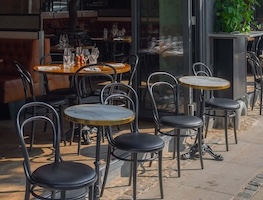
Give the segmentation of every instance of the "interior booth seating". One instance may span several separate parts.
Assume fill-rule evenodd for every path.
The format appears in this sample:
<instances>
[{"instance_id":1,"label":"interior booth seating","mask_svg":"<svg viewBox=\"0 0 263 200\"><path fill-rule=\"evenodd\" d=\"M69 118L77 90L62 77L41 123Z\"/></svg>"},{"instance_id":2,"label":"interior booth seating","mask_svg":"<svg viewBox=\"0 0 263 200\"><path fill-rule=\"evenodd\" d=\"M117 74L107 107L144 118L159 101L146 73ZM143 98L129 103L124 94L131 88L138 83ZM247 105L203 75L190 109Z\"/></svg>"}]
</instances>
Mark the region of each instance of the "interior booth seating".
<instances>
[{"instance_id":1,"label":"interior booth seating","mask_svg":"<svg viewBox=\"0 0 263 200\"><path fill-rule=\"evenodd\" d=\"M15 60L22 64L29 71L32 76L34 82L36 95L40 93L40 77L38 73L33 70L33 66L39 65L40 55L40 39L29 39L7 38L0 38L0 58L4 60L0 64L0 101L1 105L5 105L19 101L24 99L24 95L23 86L19 75L13 65L13 63ZM55 88L64 87L67 83L66 77L61 76L54 79L49 79L50 88L54 89ZM50 44L48 38L44 40L44 53L50 53Z\"/></svg>"},{"instance_id":2,"label":"interior booth seating","mask_svg":"<svg viewBox=\"0 0 263 200\"><path fill-rule=\"evenodd\" d=\"M38 73L33 70L33 66L39 65L40 57L45 54L50 53L50 38L44 38L44 34L41 14L0 14L0 59L4 60L0 64L0 104L1 108L9 109L11 119L13 118L19 106L23 103L24 95L23 86L20 77L13 64L15 60L27 68L26 69L32 76L34 83L36 95L42 91L42 82ZM65 81L63 76L52 80L50 84L56 88L62 87Z\"/></svg>"}]
</instances>

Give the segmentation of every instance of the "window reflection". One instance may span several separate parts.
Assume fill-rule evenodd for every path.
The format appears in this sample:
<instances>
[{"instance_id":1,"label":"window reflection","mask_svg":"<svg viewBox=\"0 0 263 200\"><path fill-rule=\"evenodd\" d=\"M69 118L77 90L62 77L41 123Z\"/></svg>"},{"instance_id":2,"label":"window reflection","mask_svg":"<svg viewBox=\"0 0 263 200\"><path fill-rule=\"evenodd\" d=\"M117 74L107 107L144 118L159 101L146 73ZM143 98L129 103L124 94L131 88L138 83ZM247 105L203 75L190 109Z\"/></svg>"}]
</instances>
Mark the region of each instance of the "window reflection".
<instances>
[{"instance_id":1,"label":"window reflection","mask_svg":"<svg viewBox=\"0 0 263 200\"><path fill-rule=\"evenodd\" d=\"M147 78L152 72L159 71L166 71L176 76L180 76L184 74L184 55L184 48L185 44L183 34L183 0L175 0L171 1L165 0L140 0L140 21L139 44L140 65L138 76L138 87L141 100L141 109L152 110L147 92L146 83ZM169 103L171 99L163 99L163 106L170 110L172 110ZM165 97L169 97L169 95L164 95Z\"/></svg>"}]
</instances>

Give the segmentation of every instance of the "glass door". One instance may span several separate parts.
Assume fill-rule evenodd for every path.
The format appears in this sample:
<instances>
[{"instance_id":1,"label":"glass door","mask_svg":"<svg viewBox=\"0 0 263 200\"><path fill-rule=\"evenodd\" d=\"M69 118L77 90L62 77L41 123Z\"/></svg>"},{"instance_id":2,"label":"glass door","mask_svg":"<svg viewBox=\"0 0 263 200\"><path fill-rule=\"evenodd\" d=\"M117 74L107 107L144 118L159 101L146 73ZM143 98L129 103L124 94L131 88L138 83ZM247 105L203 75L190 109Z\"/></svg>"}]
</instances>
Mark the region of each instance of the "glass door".
<instances>
[{"instance_id":1,"label":"glass door","mask_svg":"<svg viewBox=\"0 0 263 200\"><path fill-rule=\"evenodd\" d=\"M192 13L192 0L139 0L139 10L140 10L138 19L139 23L138 46L138 53L140 57L140 66L138 69L138 88L140 99L140 106L142 113L148 115L147 111L151 111L151 105L146 86L147 77L153 72L158 71L166 71L176 76L181 76L189 73L192 57L192 43L191 45L192 29L191 19Z\"/></svg>"}]
</instances>

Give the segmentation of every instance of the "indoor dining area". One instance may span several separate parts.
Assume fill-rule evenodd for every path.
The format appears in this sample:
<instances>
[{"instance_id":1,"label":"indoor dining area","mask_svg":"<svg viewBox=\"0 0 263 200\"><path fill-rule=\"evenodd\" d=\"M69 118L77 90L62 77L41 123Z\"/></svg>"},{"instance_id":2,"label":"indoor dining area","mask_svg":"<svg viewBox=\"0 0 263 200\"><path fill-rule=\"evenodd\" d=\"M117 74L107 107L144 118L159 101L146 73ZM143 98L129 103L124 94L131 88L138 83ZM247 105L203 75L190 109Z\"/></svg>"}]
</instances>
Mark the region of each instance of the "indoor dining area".
<instances>
[{"instance_id":1,"label":"indoor dining area","mask_svg":"<svg viewBox=\"0 0 263 200\"><path fill-rule=\"evenodd\" d=\"M57 200L79 200L178 199L211 199L211 195L219 200L238 199L250 194L256 195L261 187L260 182L262 157L259 150L263 142L260 136L262 123L263 82L261 61L263 57L263 31L260 27L263 12L260 6L261 2L252 0L253 22L250 29L242 33L242 27L238 30L223 30L224 26L219 14L215 15L223 10L217 2L225 0L186 0L52 0L8 0L0 9L0 186L0 199L15 200L19 199L30 200L44 199ZM250 187L254 182L257 188Z\"/></svg>"}]
</instances>

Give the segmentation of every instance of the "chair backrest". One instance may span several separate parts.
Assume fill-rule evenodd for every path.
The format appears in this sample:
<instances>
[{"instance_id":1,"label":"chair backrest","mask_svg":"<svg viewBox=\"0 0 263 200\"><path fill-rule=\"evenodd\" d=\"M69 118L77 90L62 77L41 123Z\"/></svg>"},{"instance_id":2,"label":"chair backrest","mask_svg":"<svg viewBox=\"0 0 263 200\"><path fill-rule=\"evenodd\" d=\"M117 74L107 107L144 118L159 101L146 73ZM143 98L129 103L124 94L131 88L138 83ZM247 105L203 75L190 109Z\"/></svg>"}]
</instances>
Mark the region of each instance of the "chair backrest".
<instances>
[{"instance_id":1,"label":"chair backrest","mask_svg":"<svg viewBox=\"0 0 263 200\"><path fill-rule=\"evenodd\" d=\"M99 96L100 91L103 87L105 84L112 83L116 82L117 77L117 73L115 68L109 64L102 63L98 63L96 64L92 64L81 67L76 71L73 77L74 81L74 86L76 87L77 93L77 102L78 104L87 103L99 103ZM96 72L91 70L101 69L102 68L110 68L103 72L101 71ZM91 97L93 96L97 96L98 98L92 99ZM97 95L94 94L97 93Z\"/></svg>"},{"instance_id":2,"label":"chair backrest","mask_svg":"<svg viewBox=\"0 0 263 200\"><path fill-rule=\"evenodd\" d=\"M32 97L35 102L35 97L34 84L33 79L31 75L27 70L26 68L16 61L14 61L14 64L21 78L23 85L24 92L25 96L25 100L26 100L30 97Z\"/></svg>"},{"instance_id":3,"label":"chair backrest","mask_svg":"<svg viewBox=\"0 0 263 200\"><path fill-rule=\"evenodd\" d=\"M100 100L102 104L107 104L124 106L134 111L135 115L135 118L133 122L133 131L134 133L138 133L138 119L139 103L138 96L135 90L131 86L122 83L116 82L117 83L112 83L108 84L102 88L100 95Z\"/></svg>"},{"instance_id":4,"label":"chair backrest","mask_svg":"<svg viewBox=\"0 0 263 200\"><path fill-rule=\"evenodd\" d=\"M195 76L204 76L213 77L213 73L212 72L208 66L201 62L197 62L193 64L192 69ZM214 91L212 90L205 90L205 94L206 98L214 98Z\"/></svg>"},{"instance_id":5,"label":"chair backrest","mask_svg":"<svg viewBox=\"0 0 263 200\"><path fill-rule=\"evenodd\" d=\"M40 58L40 62L41 66L43 64L59 64L63 63L63 53L48 53L50 54L46 54Z\"/></svg>"},{"instance_id":6,"label":"chair backrest","mask_svg":"<svg viewBox=\"0 0 263 200\"><path fill-rule=\"evenodd\" d=\"M201 62L196 62L195 64L194 62L192 69L195 76L207 76L211 77L213 76L212 72L208 66Z\"/></svg>"},{"instance_id":7,"label":"chair backrest","mask_svg":"<svg viewBox=\"0 0 263 200\"><path fill-rule=\"evenodd\" d=\"M262 76L262 69L260 61L256 54L253 52L247 52L247 59L249 66L250 64L252 75L253 73L254 81L259 80L261 80Z\"/></svg>"},{"instance_id":8,"label":"chair backrest","mask_svg":"<svg viewBox=\"0 0 263 200\"><path fill-rule=\"evenodd\" d=\"M160 122L160 116L165 113L165 114L170 113L176 114L176 115L180 113L179 110L180 101L179 91L179 87L177 79L171 74L167 72L155 72L151 74L150 74L147 80L147 87L151 100L151 101L153 108L153 115L155 122L159 124Z\"/></svg>"},{"instance_id":9,"label":"chair backrest","mask_svg":"<svg viewBox=\"0 0 263 200\"><path fill-rule=\"evenodd\" d=\"M47 127L50 127L50 129L53 134L53 146L55 150L55 157L54 162L58 162L62 160L60 156L60 151L59 147L61 134L59 116L56 110L50 105L46 103L42 102L29 102L31 103L24 104L19 110L17 114L16 121L17 134L18 136L19 142L21 146L22 153L24 160L23 164L25 173L29 181L30 179L31 181L31 171L29 153L25 143L24 136L27 132L28 131L30 131L30 127L31 123L36 123L40 121L45 122L47 123ZM24 113L27 109L32 109L34 114L25 119L24 117ZM36 111L38 111L36 110L40 109L48 111L49 115L45 115L41 114L38 115Z\"/></svg>"},{"instance_id":10,"label":"chair backrest","mask_svg":"<svg viewBox=\"0 0 263 200\"><path fill-rule=\"evenodd\" d=\"M46 54L40 58L40 63L41 65L46 64L62 64L63 62L63 54L61 53L48 53L50 54ZM50 89L49 88L48 82L48 78L46 74L43 74L43 80L46 93L49 93Z\"/></svg>"},{"instance_id":11,"label":"chair backrest","mask_svg":"<svg viewBox=\"0 0 263 200\"><path fill-rule=\"evenodd\" d=\"M130 75L129 73L128 85L132 85L133 84L133 80L136 73L139 61L139 56L134 54L131 54L129 55L122 60L122 63L126 63L130 64L131 68Z\"/></svg>"}]
</instances>

